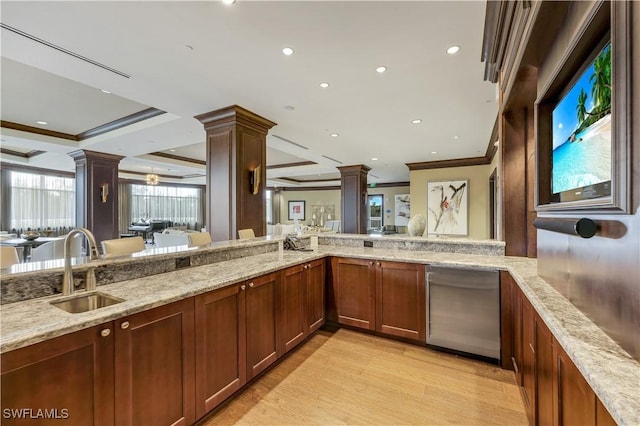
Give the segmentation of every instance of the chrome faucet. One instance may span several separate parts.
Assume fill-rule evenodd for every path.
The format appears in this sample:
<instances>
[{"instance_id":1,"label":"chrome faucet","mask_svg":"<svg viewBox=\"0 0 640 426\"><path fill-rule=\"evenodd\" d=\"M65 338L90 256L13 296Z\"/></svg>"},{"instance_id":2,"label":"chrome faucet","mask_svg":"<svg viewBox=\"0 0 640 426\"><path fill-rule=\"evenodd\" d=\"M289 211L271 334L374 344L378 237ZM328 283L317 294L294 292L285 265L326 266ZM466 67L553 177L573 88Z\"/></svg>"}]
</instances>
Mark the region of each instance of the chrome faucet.
<instances>
[{"instance_id":1,"label":"chrome faucet","mask_svg":"<svg viewBox=\"0 0 640 426\"><path fill-rule=\"evenodd\" d=\"M62 287L62 295L71 295L74 291L74 287L73 272L71 262L71 243L73 238L78 234L83 234L87 239L89 245L90 257L91 260L96 260L99 256L96 241L94 236L87 228L80 228L72 230L66 237L64 244L64 269ZM93 291L96 287L96 282L94 268L90 268L87 272L85 283L85 287L86 291Z\"/></svg>"}]
</instances>

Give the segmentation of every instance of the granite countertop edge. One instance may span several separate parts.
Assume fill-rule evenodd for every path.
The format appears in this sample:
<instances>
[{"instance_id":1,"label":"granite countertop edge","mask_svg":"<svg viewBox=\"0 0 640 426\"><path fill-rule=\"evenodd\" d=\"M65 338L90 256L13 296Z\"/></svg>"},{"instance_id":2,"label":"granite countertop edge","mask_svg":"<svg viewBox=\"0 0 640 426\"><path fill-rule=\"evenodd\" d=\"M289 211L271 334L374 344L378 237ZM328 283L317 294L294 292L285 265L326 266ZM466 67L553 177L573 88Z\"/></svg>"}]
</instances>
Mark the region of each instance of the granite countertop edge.
<instances>
[{"instance_id":1,"label":"granite countertop edge","mask_svg":"<svg viewBox=\"0 0 640 426\"><path fill-rule=\"evenodd\" d=\"M302 263L331 256L373 259L487 270L508 270L539 315L618 424L640 424L640 363L634 359L563 296L537 275L537 260L518 257L464 254L407 250L320 245L315 252L286 252L282 255L274 252L184 269L137 279L99 286L98 291L126 300L122 303L86 313L70 314L50 305L50 301L61 299L60 295L51 296L4 305L0 309L2 332L0 336L0 353L3 353L170 303L244 281Z\"/></svg>"}]
</instances>

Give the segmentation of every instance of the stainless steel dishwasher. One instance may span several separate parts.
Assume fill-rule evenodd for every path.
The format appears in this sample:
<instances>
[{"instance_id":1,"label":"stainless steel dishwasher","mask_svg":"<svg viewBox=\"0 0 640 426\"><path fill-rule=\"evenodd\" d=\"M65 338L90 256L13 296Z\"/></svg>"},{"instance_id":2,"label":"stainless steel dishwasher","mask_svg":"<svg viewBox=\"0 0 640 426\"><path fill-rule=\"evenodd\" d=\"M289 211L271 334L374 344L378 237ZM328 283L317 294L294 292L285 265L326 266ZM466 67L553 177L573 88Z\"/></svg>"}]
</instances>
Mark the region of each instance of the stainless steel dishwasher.
<instances>
[{"instance_id":1,"label":"stainless steel dishwasher","mask_svg":"<svg viewBox=\"0 0 640 426\"><path fill-rule=\"evenodd\" d=\"M427 344L478 355L500 360L500 316L499 271L461 269L427 266L426 268L427 336Z\"/></svg>"}]
</instances>

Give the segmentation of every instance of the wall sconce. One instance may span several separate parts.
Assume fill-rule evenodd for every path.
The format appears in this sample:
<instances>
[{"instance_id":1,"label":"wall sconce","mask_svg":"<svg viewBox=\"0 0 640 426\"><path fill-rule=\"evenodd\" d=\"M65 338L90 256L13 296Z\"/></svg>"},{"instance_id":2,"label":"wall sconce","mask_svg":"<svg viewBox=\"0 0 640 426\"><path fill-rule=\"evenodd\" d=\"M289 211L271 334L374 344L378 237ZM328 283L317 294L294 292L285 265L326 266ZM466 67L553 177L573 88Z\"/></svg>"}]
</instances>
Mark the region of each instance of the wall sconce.
<instances>
[{"instance_id":1,"label":"wall sconce","mask_svg":"<svg viewBox=\"0 0 640 426\"><path fill-rule=\"evenodd\" d=\"M255 195L258 194L259 190L261 170L261 166L259 165L249 172L250 174L250 189L251 193Z\"/></svg>"},{"instance_id":2,"label":"wall sconce","mask_svg":"<svg viewBox=\"0 0 640 426\"><path fill-rule=\"evenodd\" d=\"M101 196L101 201L102 203L106 203L108 198L109 190L109 184L105 183L104 183L99 187L101 188L100 192Z\"/></svg>"}]
</instances>

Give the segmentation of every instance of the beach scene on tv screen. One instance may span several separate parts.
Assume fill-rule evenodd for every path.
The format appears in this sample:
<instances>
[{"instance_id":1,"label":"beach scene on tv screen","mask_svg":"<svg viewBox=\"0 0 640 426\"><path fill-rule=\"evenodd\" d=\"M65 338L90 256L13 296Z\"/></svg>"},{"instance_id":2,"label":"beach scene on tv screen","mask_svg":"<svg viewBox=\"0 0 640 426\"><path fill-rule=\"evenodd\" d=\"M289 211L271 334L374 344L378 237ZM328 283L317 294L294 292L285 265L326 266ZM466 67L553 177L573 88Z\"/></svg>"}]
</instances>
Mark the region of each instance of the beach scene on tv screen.
<instances>
[{"instance_id":1,"label":"beach scene on tv screen","mask_svg":"<svg viewBox=\"0 0 640 426\"><path fill-rule=\"evenodd\" d=\"M611 180L611 47L608 43L595 59L579 77L575 84L556 106L552 114L553 132L552 177L552 193L558 193Z\"/></svg>"}]
</instances>

